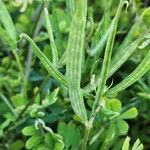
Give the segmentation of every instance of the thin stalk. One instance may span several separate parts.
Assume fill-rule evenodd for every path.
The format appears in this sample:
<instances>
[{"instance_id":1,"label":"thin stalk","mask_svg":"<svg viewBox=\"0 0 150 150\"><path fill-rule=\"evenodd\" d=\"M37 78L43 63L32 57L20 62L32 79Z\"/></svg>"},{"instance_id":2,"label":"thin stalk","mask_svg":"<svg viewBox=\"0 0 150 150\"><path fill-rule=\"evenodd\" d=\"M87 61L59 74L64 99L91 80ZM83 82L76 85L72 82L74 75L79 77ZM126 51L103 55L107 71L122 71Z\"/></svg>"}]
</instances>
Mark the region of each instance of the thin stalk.
<instances>
[{"instance_id":1,"label":"thin stalk","mask_svg":"<svg viewBox=\"0 0 150 150\"><path fill-rule=\"evenodd\" d=\"M33 38L37 35L40 30L41 26L40 19L42 17L43 13L42 14L44 7L45 3L43 1L43 4L42 4L40 9L37 15L37 19L36 19L34 28L32 34L32 38ZM28 52L25 68L25 78L27 82L29 76L30 70L32 60L32 56L33 50L32 52L32 47L30 44L28 51Z\"/></svg>"},{"instance_id":2,"label":"thin stalk","mask_svg":"<svg viewBox=\"0 0 150 150\"><path fill-rule=\"evenodd\" d=\"M91 128L85 127L85 129L84 138L82 143L81 150L87 150L87 145L88 141Z\"/></svg>"},{"instance_id":3,"label":"thin stalk","mask_svg":"<svg viewBox=\"0 0 150 150\"><path fill-rule=\"evenodd\" d=\"M10 125L6 128L5 132L9 134L9 131L13 131L14 130L20 125L21 125L27 121L27 118L23 118L23 119L17 122L14 122L13 126L12 124L8 124Z\"/></svg>"},{"instance_id":4,"label":"thin stalk","mask_svg":"<svg viewBox=\"0 0 150 150\"><path fill-rule=\"evenodd\" d=\"M0 96L4 102L8 107L11 111L15 117L16 119L18 115L17 114L14 110L13 106L12 105L9 101L5 96L5 94L4 96L1 92L0 95Z\"/></svg>"},{"instance_id":5,"label":"thin stalk","mask_svg":"<svg viewBox=\"0 0 150 150\"><path fill-rule=\"evenodd\" d=\"M17 51L13 51L13 54L15 58L20 71L23 83L23 91L26 102L27 100L27 93L26 82L23 69L21 62L17 53Z\"/></svg>"}]
</instances>

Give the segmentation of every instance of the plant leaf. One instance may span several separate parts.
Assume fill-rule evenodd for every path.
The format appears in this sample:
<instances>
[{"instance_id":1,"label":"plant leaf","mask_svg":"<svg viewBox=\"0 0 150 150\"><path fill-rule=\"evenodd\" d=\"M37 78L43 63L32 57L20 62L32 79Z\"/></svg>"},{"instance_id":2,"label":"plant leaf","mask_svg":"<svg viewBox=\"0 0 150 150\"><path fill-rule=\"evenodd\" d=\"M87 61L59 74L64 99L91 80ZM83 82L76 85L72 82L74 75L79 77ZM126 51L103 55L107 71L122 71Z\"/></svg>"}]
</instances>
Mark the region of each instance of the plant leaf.
<instances>
[{"instance_id":1,"label":"plant leaf","mask_svg":"<svg viewBox=\"0 0 150 150\"><path fill-rule=\"evenodd\" d=\"M116 112L120 112L121 108L121 104L120 100L116 99L117 98L109 99L106 98L106 102L105 100L106 104L106 108Z\"/></svg>"},{"instance_id":2,"label":"plant leaf","mask_svg":"<svg viewBox=\"0 0 150 150\"><path fill-rule=\"evenodd\" d=\"M127 133L129 128L128 124L123 120L122 119L118 119L116 123L118 130L119 128L119 132L122 136L123 135Z\"/></svg>"},{"instance_id":3,"label":"plant leaf","mask_svg":"<svg viewBox=\"0 0 150 150\"><path fill-rule=\"evenodd\" d=\"M22 131L23 134L27 136L31 136L39 133L39 130L34 127L36 126L29 126L25 127Z\"/></svg>"},{"instance_id":4,"label":"plant leaf","mask_svg":"<svg viewBox=\"0 0 150 150\"><path fill-rule=\"evenodd\" d=\"M10 17L9 13L6 8L2 1L3 0L0 0L0 23L1 21L8 34L12 39L16 45L17 41L16 38L16 33L15 28L12 21L11 16Z\"/></svg>"},{"instance_id":5,"label":"plant leaf","mask_svg":"<svg viewBox=\"0 0 150 150\"><path fill-rule=\"evenodd\" d=\"M51 94L46 97L46 99L42 100L42 104L45 108L45 106L49 106L56 102L58 93L59 92L59 88L56 88Z\"/></svg>"},{"instance_id":6,"label":"plant leaf","mask_svg":"<svg viewBox=\"0 0 150 150\"><path fill-rule=\"evenodd\" d=\"M79 149L79 147L81 140L81 134L79 128L76 127L75 124L72 123L66 124L64 122L60 122L58 126L58 134L60 134L63 138L65 145L65 149Z\"/></svg>"},{"instance_id":7,"label":"plant leaf","mask_svg":"<svg viewBox=\"0 0 150 150\"><path fill-rule=\"evenodd\" d=\"M129 146L130 138L128 137L127 136L123 144L122 150L129 150Z\"/></svg>"},{"instance_id":8,"label":"plant leaf","mask_svg":"<svg viewBox=\"0 0 150 150\"><path fill-rule=\"evenodd\" d=\"M24 145L24 142L22 140L18 140L14 142L10 145L9 150L19 150L23 149Z\"/></svg>"},{"instance_id":9,"label":"plant leaf","mask_svg":"<svg viewBox=\"0 0 150 150\"><path fill-rule=\"evenodd\" d=\"M109 127L106 133L106 138L107 142L110 142L115 136L116 128L115 123L111 122L113 123L110 123Z\"/></svg>"},{"instance_id":10,"label":"plant leaf","mask_svg":"<svg viewBox=\"0 0 150 150\"><path fill-rule=\"evenodd\" d=\"M0 28L0 37L7 45L8 43L8 45L11 49L12 51L17 49L16 44L14 41L5 30L1 27Z\"/></svg>"},{"instance_id":11,"label":"plant leaf","mask_svg":"<svg viewBox=\"0 0 150 150\"><path fill-rule=\"evenodd\" d=\"M30 137L27 141L25 145L27 149L31 149L36 146L42 142L42 136L38 135L33 135L35 136Z\"/></svg>"},{"instance_id":12,"label":"plant leaf","mask_svg":"<svg viewBox=\"0 0 150 150\"><path fill-rule=\"evenodd\" d=\"M143 150L144 148L143 144L141 143L139 139L137 139L134 144L132 148L132 150Z\"/></svg>"},{"instance_id":13,"label":"plant leaf","mask_svg":"<svg viewBox=\"0 0 150 150\"><path fill-rule=\"evenodd\" d=\"M23 95L20 93L15 95L14 94L11 98L11 101L12 103L16 108L20 106L25 106L27 104L25 99Z\"/></svg>"},{"instance_id":14,"label":"plant leaf","mask_svg":"<svg viewBox=\"0 0 150 150\"><path fill-rule=\"evenodd\" d=\"M124 119L131 119L136 117L138 113L136 108L134 107L132 108L131 108L125 112L120 115L121 118Z\"/></svg>"},{"instance_id":15,"label":"plant leaf","mask_svg":"<svg viewBox=\"0 0 150 150\"><path fill-rule=\"evenodd\" d=\"M62 140L62 137L60 135L53 133L54 134L47 133L45 137L45 141L47 144L49 148L50 149L59 150L63 150L64 148L64 144Z\"/></svg>"}]
</instances>

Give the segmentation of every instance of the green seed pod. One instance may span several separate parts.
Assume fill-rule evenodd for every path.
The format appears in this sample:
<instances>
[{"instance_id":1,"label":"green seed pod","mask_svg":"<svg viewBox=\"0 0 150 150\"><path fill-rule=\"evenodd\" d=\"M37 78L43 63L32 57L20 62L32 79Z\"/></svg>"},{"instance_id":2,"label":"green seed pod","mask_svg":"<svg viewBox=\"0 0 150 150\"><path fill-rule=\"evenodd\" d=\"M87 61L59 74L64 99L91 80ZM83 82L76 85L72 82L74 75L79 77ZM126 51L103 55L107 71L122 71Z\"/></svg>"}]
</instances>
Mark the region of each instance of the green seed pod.
<instances>
[{"instance_id":1,"label":"green seed pod","mask_svg":"<svg viewBox=\"0 0 150 150\"><path fill-rule=\"evenodd\" d=\"M69 39L67 50L66 59L66 65L67 77L69 84L69 97L74 111L80 119L81 118L83 122L86 122L87 121L87 117L86 110L84 104L82 91L80 87L81 75L81 67L83 55L83 50L85 31L86 18L87 8L87 2L88 1L84 0L79 1L81 2L77 1L77 6L75 15L73 17L70 30Z\"/></svg>"}]
</instances>

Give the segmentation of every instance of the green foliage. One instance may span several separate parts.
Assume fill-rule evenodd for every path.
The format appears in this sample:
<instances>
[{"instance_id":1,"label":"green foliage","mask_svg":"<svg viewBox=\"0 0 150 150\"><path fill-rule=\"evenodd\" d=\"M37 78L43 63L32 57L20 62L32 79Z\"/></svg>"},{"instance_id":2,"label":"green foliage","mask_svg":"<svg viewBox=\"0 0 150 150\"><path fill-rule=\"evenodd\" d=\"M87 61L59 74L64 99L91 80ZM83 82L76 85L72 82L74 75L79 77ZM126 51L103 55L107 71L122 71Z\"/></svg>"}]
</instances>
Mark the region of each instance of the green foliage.
<instances>
[{"instance_id":1,"label":"green foliage","mask_svg":"<svg viewBox=\"0 0 150 150\"><path fill-rule=\"evenodd\" d=\"M23 129L22 132L25 136L29 136L29 138L26 142L25 147L28 149L36 149L40 150L43 149L45 150L50 149L59 150L63 150L64 146L62 139L62 137L58 134L53 133L53 132L49 127L45 126L44 122L42 121L44 120L38 119L37 121L36 119L35 126L31 125L33 126L28 126Z\"/></svg>"},{"instance_id":2,"label":"green foliage","mask_svg":"<svg viewBox=\"0 0 150 150\"><path fill-rule=\"evenodd\" d=\"M105 89L108 73L110 65L111 58L113 46L114 46L114 41L117 30L118 22L119 18L123 5L127 3L127 5L129 4L125 1L120 1L116 14L113 20L112 21L111 25L110 30L111 33L109 34L106 46L104 58L101 72L100 77L98 88L97 92L96 93L96 98L93 106L93 110L91 111L95 111L98 106L99 102L105 91Z\"/></svg>"},{"instance_id":3,"label":"green foliage","mask_svg":"<svg viewBox=\"0 0 150 150\"><path fill-rule=\"evenodd\" d=\"M71 123L65 124L64 122L60 122L58 126L58 134L60 134L63 138L63 140L65 144L65 149L75 150L80 148L79 147L81 143L82 138L81 136L81 132L79 128L76 128L78 127L74 125L76 124Z\"/></svg>"},{"instance_id":4,"label":"green foliage","mask_svg":"<svg viewBox=\"0 0 150 150\"><path fill-rule=\"evenodd\" d=\"M126 135L128 133L129 127L128 123L125 121L128 119L132 119L136 117L137 117L137 109L134 107L132 107L124 111L124 106L122 109L122 105L119 99L113 99L103 98L103 102L104 104L105 105L101 106L101 110L100 115L101 121L100 123L97 119L97 122L102 125L102 130L99 130L99 132L93 136L90 142L90 145L93 145L99 138L104 145L108 145L109 143L113 142L114 138L117 138L122 135ZM106 131L104 130L106 127Z\"/></svg>"},{"instance_id":5,"label":"green foliage","mask_svg":"<svg viewBox=\"0 0 150 150\"><path fill-rule=\"evenodd\" d=\"M16 36L16 31L12 20L9 13L6 8L2 1L3 0L0 0L0 7L1 5L0 14L0 18L1 22L6 30L8 34L12 39L15 44L17 43Z\"/></svg>"},{"instance_id":6,"label":"green foliage","mask_svg":"<svg viewBox=\"0 0 150 150\"><path fill-rule=\"evenodd\" d=\"M11 144L9 149L12 150L19 150L23 148L24 146L24 142L22 140L19 140L15 141L15 142Z\"/></svg>"},{"instance_id":7,"label":"green foliage","mask_svg":"<svg viewBox=\"0 0 150 150\"><path fill-rule=\"evenodd\" d=\"M132 150L143 150L144 149L143 144L141 144L139 139L137 139L133 145ZM123 144L122 150L129 150L130 143L128 142L130 142L130 138L128 137L127 136Z\"/></svg>"},{"instance_id":8,"label":"green foliage","mask_svg":"<svg viewBox=\"0 0 150 150\"><path fill-rule=\"evenodd\" d=\"M4 1L0 0L0 104L0 150L19 150L23 149L42 150L97 150L99 149L126 150L130 149L135 150L150 149L149 145L150 137L149 139L150 97L150 49L150 23L149 19L150 15L150 9L148 6L148 1L136 0L129 1L123 0L96 0L92 1L88 0L46 0L38 1L28 0L24 1L16 0ZM131 144L128 135L132 138Z\"/></svg>"}]
</instances>

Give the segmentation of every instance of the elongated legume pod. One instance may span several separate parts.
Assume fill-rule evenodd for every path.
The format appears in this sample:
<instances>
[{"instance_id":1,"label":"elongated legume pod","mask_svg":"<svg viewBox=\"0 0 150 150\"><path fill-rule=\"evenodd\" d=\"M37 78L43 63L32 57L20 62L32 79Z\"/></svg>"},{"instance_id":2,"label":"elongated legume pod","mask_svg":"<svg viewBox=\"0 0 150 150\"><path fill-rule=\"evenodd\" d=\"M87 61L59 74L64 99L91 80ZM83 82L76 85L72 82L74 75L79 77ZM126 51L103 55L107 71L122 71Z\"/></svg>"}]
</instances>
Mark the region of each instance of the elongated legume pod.
<instances>
[{"instance_id":1,"label":"elongated legume pod","mask_svg":"<svg viewBox=\"0 0 150 150\"><path fill-rule=\"evenodd\" d=\"M55 66L55 65L50 62L48 58L44 55L34 42L27 34L21 33L23 34L20 34L21 39L23 37L27 39L29 41L33 48L33 50L36 56L40 59L41 63L42 63L49 73L50 74L57 80L61 83L67 86L68 86L68 83L66 77L62 75L59 71Z\"/></svg>"},{"instance_id":2,"label":"elongated legume pod","mask_svg":"<svg viewBox=\"0 0 150 150\"><path fill-rule=\"evenodd\" d=\"M88 51L88 52L90 56L94 56L100 52L106 43L108 37L110 32L111 32L111 27L112 23L104 33L101 38L95 46L89 50Z\"/></svg>"},{"instance_id":3,"label":"elongated legume pod","mask_svg":"<svg viewBox=\"0 0 150 150\"><path fill-rule=\"evenodd\" d=\"M87 120L87 116L85 106L84 107L83 95L81 91L80 85L81 77L81 69L83 50L84 41L85 29L86 18L87 8L87 0L77 0L77 6L75 14L73 17L70 30L68 45L67 49L66 60L66 65L67 77L69 84L69 98L71 102L72 107L77 116L81 118L83 122L86 122Z\"/></svg>"},{"instance_id":4,"label":"elongated legume pod","mask_svg":"<svg viewBox=\"0 0 150 150\"><path fill-rule=\"evenodd\" d=\"M115 55L112 59L110 67L109 76L109 77L115 73L119 68L133 53L137 48L140 43L144 38L145 35L141 36L136 40L124 49L122 51L118 51L117 54L118 55Z\"/></svg>"},{"instance_id":5,"label":"elongated legume pod","mask_svg":"<svg viewBox=\"0 0 150 150\"><path fill-rule=\"evenodd\" d=\"M116 52L119 54L117 55L115 55L112 59L110 66L110 69L108 74L108 78L112 76L121 66L134 52L137 48L140 43L144 38L144 36L147 34L144 34L137 39L124 49L120 51ZM94 90L94 89L89 83L85 88L84 86L84 90L89 93L90 92ZM97 76L95 85L97 88L98 84L98 78Z\"/></svg>"},{"instance_id":6,"label":"elongated legume pod","mask_svg":"<svg viewBox=\"0 0 150 150\"><path fill-rule=\"evenodd\" d=\"M58 53L55 43L53 35L52 27L50 22L49 15L47 8L45 6L44 12L45 10L45 14L46 26L49 37L51 47L52 53L52 63L56 66L57 66L58 60Z\"/></svg>"},{"instance_id":7,"label":"elongated legume pod","mask_svg":"<svg viewBox=\"0 0 150 150\"><path fill-rule=\"evenodd\" d=\"M75 11L75 1L73 0L66 0L66 4L68 12L70 16L71 19L74 15Z\"/></svg>"},{"instance_id":8,"label":"elongated legume pod","mask_svg":"<svg viewBox=\"0 0 150 150\"><path fill-rule=\"evenodd\" d=\"M134 35L137 30L137 29L140 25L142 21L141 21L143 17L144 16L149 12L150 8L146 8L138 19L135 23L131 28L124 40L115 54L112 59L111 65L110 68L108 77L110 77L113 73L119 69L121 65L125 62L136 49L135 48L139 45L137 44L141 42L140 38L141 38L143 37L140 37L145 35L140 35L139 39L138 37L134 42L133 39ZM90 92L94 90L94 88L89 84L83 89L87 92ZM98 78L100 77L97 77L96 80L97 82L95 83L97 88L98 84ZM142 32L146 32L145 30ZM141 25L145 26L144 24ZM97 44L95 47L95 49L97 45L98 46ZM93 52L91 51L90 51L91 53ZM94 50L93 53L95 52ZM113 65L114 64L116 65Z\"/></svg>"},{"instance_id":9,"label":"elongated legume pod","mask_svg":"<svg viewBox=\"0 0 150 150\"><path fill-rule=\"evenodd\" d=\"M119 84L107 91L106 95L111 96L116 94L121 91L125 89L141 78L150 68L150 51L149 51L143 60L135 70L122 81Z\"/></svg>"},{"instance_id":10,"label":"elongated legume pod","mask_svg":"<svg viewBox=\"0 0 150 150\"><path fill-rule=\"evenodd\" d=\"M111 26L111 20L110 16L111 8L112 0L108 0L110 1L105 1L103 2L104 8L103 16L101 20L98 24L98 26L95 32L94 38L92 40L92 47L86 52L88 52L90 56L94 56L98 57L102 52L106 43L110 32Z\"/></svg>"},{"instance_id":11,"label":"elongated legume pod","mask_svg":"<svg viewBox=\"0 0 150 150\"><path fill-rule=\"evenodd\" d=\"M96 93L96 98L94 102L92 110L92 114L94 114L96 109L97 109L98 106L101 98L104 93L104 88L105 90L106 83L108 76L110 64L111 56L114 43L116 33L118 24L119 17L124 4L127 3L128 5L128 2L126 1L121 0L119 4L117 12L112 22L111 27L111 31L109 37L108 35L108 40L106 46L105 52L104 59L102 67L102 69L99 82L98 89Z\"/></svg>"},{"instance_id":12,"label":"elongated legume pod","mask_svg":"<svg viewBox=\"0 0 150 150\"><path fill-rule=\"evenodd\" d=\"M58 11L55 5L55 3L51 3L52 13L52 23L53 21L52 27L54 31L55 35L55 42L57 46L58 54L60 57L63 53L64 48L65 49L64 43L61 41L63 41L63 37L60 31L59 22L59 18Z\"/></svg>"}]
</instances>

